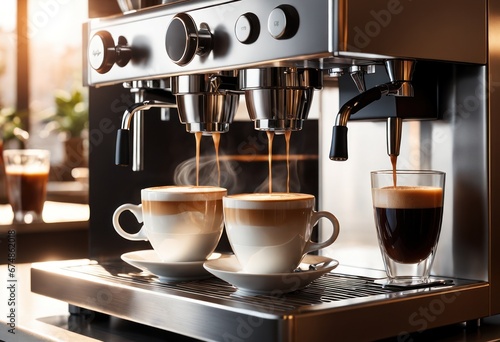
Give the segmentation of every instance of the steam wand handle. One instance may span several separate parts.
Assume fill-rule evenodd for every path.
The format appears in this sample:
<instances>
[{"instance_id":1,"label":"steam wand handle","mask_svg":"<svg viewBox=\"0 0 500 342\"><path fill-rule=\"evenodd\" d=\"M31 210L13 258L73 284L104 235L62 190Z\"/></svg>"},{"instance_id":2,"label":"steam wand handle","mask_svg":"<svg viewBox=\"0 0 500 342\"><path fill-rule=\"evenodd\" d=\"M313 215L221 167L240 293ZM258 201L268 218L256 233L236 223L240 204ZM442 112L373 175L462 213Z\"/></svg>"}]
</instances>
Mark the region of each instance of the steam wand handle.
<instances>
[{"instance_id":1,"label":"steam wand handle","mask_svg":"<svg viewBox=\"0 0 500 342\"><path fill-rule=\"evenodd\" d=\"M117 130L116 144L115 155L115 164L121 166L128 166L130 162L130 153L129 148L130 140L129 136L130 130L126 129L121 129L121 128Z\"/></svg>"},{"instance_id":2,"label":"steam wand handle","mask_svg":"<svg viewBox=\"0 0 500 342\"><path fill-rule=\"evenodd\" d=\"M337 115L335 127L333 126L331 147L329 156L331 160L340 161L344 161L348 159L348 146L347 131L348 133L347 122L351 114L354 114L371 103L380 99L383 95L387 93L387 87L385 84L372 88L356 96L344 104Z\"/></svg>"},{"instance_id":3,"label":"steam wand handle","mask_svg":"<svg viewBox=\"0 0 500 342\"><path fill-rule=\"evenodd\" d=\"M337 114L335 126L333 127L331 148L330 153L330 159L337 161L344 161L348 159L347 121L349 120L350 116L372 103L378 100L385 95L398 95L402 86L409 82L404 82L396 81L378 85L356 96L344 104L340 109L338 114Z\"/></svg>"},{"instance_id":4,"label":"steam wand handle","mask_svg":"<svg viewBox=\"0 0 500 342\"><path fill-rule=\"evenodd\" d=\"M143 110L148 110L151 108L175 108L178 106L174 103L170 103L152 100L137 103L128 108L123 114L121 128L117 132L115 156L115 164L122 166L129 166L129 161L130 127L131 129L132 120L135 114ZM136 143L134 140L134 144Z\"/></svg>"}]
</instances>

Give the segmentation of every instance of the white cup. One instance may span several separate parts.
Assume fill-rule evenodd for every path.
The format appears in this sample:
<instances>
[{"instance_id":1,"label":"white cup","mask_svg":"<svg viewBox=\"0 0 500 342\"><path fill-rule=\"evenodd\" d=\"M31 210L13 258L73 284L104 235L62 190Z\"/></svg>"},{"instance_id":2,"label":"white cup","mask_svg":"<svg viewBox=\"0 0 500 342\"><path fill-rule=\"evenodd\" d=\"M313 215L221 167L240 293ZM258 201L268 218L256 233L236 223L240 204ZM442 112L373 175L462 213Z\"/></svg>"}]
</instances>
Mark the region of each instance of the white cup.
<instances>
[{"instance_id":1,"label":"white cup","mask_svg":"<svg viewBox=\"0 0 500 342\"><path fill-rule=\"evenodd\" d=\"M113 225L118 234L128 240L145 240L149 241L161 260L165 262L176 262L199 261L205 260L216 248L223 230L223 221L222 198L227 193L227 189L211 186L164 186L141 189L141 204L137 205L128 203L122 205L116 209L113 215ZM125 231L121 226L119 220L120 214L128 210L134 214L139 223L145 222L138 233L132 234Z\"/></svg>"},{"instance_id":2,"label":"white cup","mask_svg":"<svg viewBox=\"0 0 500 342\"><path fill-rule=\"evenodd\" d=\"M260 274L283 273L292 272L299 264L305 254L329 246L337 239L339 232L339 222L333 214L325 211L314 212L315 200L314 195L295 193L258 193L254 194L240 194L223 197L224 219L227 235L232 248L244 272ZM323 242L316 243L311 240L312 230L321 218L326 218L332 223L333 227L331 236Z\"/></svg>"}]
</instances>

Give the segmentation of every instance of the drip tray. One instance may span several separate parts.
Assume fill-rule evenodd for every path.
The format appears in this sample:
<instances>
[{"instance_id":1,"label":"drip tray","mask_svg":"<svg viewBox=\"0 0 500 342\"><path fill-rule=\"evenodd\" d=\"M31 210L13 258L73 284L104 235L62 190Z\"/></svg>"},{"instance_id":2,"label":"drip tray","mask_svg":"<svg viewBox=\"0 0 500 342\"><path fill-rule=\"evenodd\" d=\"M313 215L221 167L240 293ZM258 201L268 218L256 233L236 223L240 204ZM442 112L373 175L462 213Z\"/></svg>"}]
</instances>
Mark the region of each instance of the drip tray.
<instances>
[{"instance_id":1,"label":"drip tray","mask_svg":"<svg viewBox=\"0 0 500 342\"><path fill-rule=\"evenodd\" d=\"M92 265L66 268L72 271L100 277L113 281L119 279L121 283L127 283L133 286L142 285L152 291L163 291L172 290L185 293L187 297L195 294L209 297L213 300L221 300L230 301L232 305L251 305L254 310L267 310L272 302L274 314L285 314L290 311L297 310L304 306L315 305L356 298L371 296L393 294L393 290L385 289L375 284L373 279L364 277L330 273L326 274L303 289L290 293L282 294L278 291L275 295L241 293L233 286L215 277L202 280L174 283L159 283L154 276L146 275L126 265L118 264L111 264L99 265Z\"/></svg>"},{"instance_id":2,"label":"drip tray","mask_svg":"<svg viewBox=\"0 0 500 342\"><path fill-rule=\"evenodd\" d=\"M250 295L239 291L231 285L217 278L175 283L160 283L155 278L121 261L101 263L85 260L76 261L37 263L32 266L32 291L67 302L74 305L204 340L282 341L295 340L312 340L330 337L330 329L335 329L338 335L351 338L367 336L371 339L380 334L377 338L395 335L402 331L412 331L407 318L420 306L428 305L433 300L439 300L450 307L458 309L462 305L468 309L463 311L479 317L488 315L477 316L467 303L472 295L475 302L488 294L488 283L453 279L453 285L406 290L384 288L374 282L378 278L342 273L340 268L324 275L305 288L288 294ZM358 328L359 321L370 325L379 323L387 328L377 328L377 332ZM397 313L389 330L381 314L389 312Z\"/></svg>"}]
</instances>

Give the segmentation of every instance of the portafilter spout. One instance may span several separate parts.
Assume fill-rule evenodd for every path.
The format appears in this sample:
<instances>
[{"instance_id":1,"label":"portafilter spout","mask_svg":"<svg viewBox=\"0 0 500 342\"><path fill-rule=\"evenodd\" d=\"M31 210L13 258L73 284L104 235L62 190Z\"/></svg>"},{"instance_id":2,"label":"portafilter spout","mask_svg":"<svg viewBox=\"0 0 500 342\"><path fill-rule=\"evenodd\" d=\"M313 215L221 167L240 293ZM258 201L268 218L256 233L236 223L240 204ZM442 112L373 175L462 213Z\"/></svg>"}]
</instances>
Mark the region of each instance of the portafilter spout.
<instances>
[{"instance_id":1,"label":"portafilter spout","mask_svg":"<svg viewBox=\"0 0 500 342\"><path fill-rule=\"evenodd\" d=\"M238 107L240 93L237 89L237 78L234 71L218 74L203 74L183 75L172 77L172 92L176 97L178 113L180 122L185 125L187 132L193 133L200 132L206 135L214 133L224 133L228 131Z\"/></svg>"},{"instance_id":2,"label":"portafilter spout","mask_svg":"<svg viewBox=\"0 0 500 342\"><path fill-rule=\"evenodd\" d=\"M134 104L124 111L121 127L117 132L116 144L115 159L115 165L128 166L130 159L130 153L129 149L130 139L130 129L132 125L132 120L135 114L138 112L152 108L174 108L178 107L175 103L171 103L153 100L149 100ZM142 165L137 165L139 161L134 161L133 169L134 171L142 169ZM133 144L136 143L134 138Z\"/></svg>"},{"instance_id":3,"label":"portafilter spout","mask_svg":"<svg viewBox=\"0 0 500 342\"><path fill-rule=\"evenodd\" d=\"M406 60L392 60L386 62L386 66L391 82L376 86L356 96L344 104L340 109L337 115L335 124L332 133L332 141L330 153L330 160L343 161L348 160L347 125L350 116L386 95L397 96L413 96L413 89L411 81L415 62ZM398 156L400 147L402 127L402 119L398 117L389 117L387 123L387 154Z\"/></svg>"},{"instance_id":4,"label":"portafilter spout","mask_svg":"<svg viewBox=\"0 0 500 342\"><path fill-rule=\"evenodd\" d=\"M321 70L312 68L280 67L271 67L267 68L247 69L240 70L240 89L245 90L245 98L248 112L256 130L269 131L280 133L287 131L298 131L302 129L303 122L307 119L312 102L314 91L323 87L323 79Z\"/></svg>"}]
</instances>

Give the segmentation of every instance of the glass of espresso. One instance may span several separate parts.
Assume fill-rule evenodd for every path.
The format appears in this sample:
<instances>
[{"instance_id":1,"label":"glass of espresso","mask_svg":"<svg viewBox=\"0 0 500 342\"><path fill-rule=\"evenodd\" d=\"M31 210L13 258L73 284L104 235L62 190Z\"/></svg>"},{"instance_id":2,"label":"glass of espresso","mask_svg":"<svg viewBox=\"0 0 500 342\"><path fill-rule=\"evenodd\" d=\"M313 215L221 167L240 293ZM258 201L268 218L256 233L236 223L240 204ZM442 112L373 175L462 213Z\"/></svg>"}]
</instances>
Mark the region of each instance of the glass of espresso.
<instances>
[{"instance_id":1,"label":"glass of espresso","mask_svg":"<svg viewBox=\"0 0 500 342\"><path fill-rule=\"evenodd\" d=\"M50 166L50 154L48 150L26 149L12 149L3 151L6 179L6 187L8 199L14 214L14 223L30 223L42 221L42 213L46 196L46 191Z\"/></svg>"},{"instance_id":2,"label":"glass of espresso","mask_svg":"<svg viewBox=\"0 0 500 342\"><path fill-rule=\"evenodd\" d=\"M443 209L445 177L445 172L427 170L407 171L399 170L371 171L372 200L379 243L388 279L383 282L384 285L415 286L430 282L430 273L437 247L441 228Z\"/></svg>"}]
</instances>

